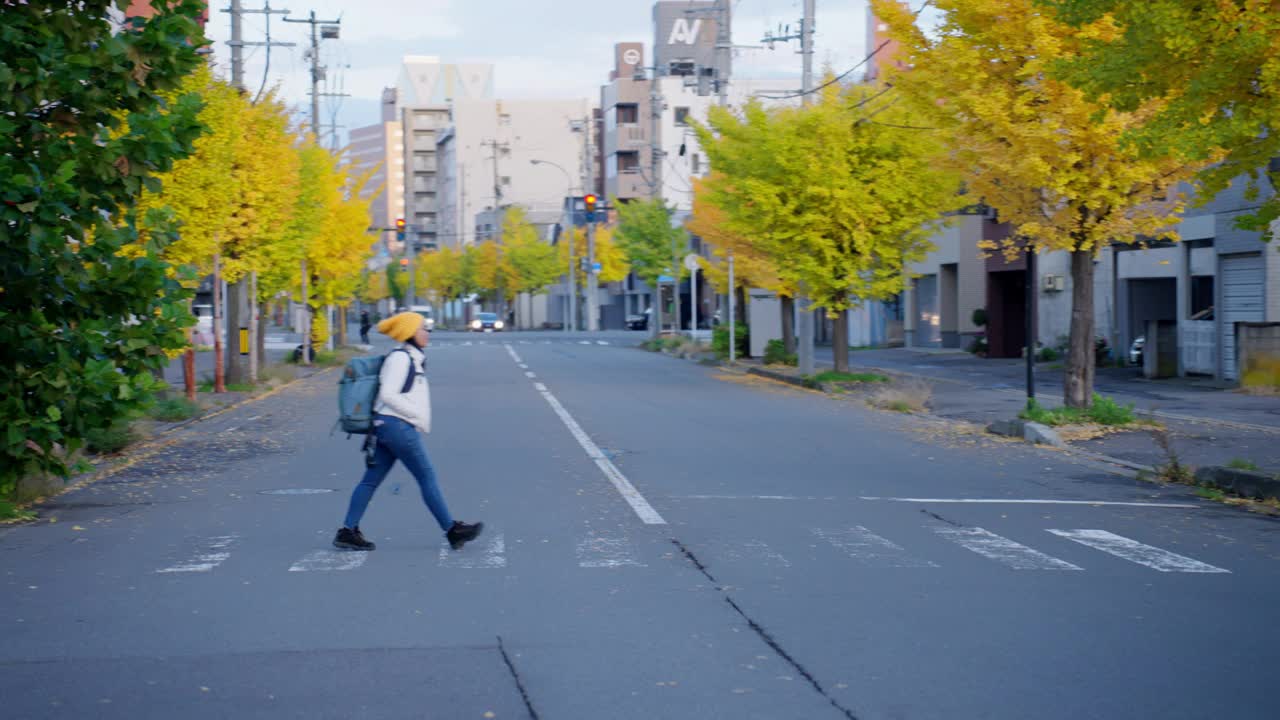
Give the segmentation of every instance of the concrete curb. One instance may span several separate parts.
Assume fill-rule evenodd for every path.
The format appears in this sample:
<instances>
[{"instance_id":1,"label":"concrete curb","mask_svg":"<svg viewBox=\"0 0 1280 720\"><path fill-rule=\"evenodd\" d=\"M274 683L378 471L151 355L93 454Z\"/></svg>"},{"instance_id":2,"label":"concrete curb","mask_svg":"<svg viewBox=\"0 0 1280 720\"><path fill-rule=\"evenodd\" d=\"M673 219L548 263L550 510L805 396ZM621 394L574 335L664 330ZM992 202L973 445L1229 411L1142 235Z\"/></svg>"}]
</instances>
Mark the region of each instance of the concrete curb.
<instances>
[{"instance_id":1,"label":"concrete curb","mask_svg":"<svg viewBox=\"0 0 1280 720\"><path fill-rule=\"evenodd\" d=\"M987 431L993 434L1010 437L1020 438L1031 444L1040 444L1049 445L1062 450L1069 450L1070 448L1057 432L1044 424L1015 419L1008 421L996 421L987 426Z\"/></svg>"},{"instance_id":2,"label":"concrete curb","mask_svg":"<svg viewBox=\"0 0 1280 720\"><path fill-rule=\"evenodd\" d=\"M793 376L788 374L757 367L750 367L745 371L749 374L755 375L806 389L820 390L825 391L825 388L819 383Z\"/></svg>"},{"instance_id":3,"label":"concrete curb","mask_svg":"<svg viewBox=\"0 0 1280 720\"><path fill-rule=\"evenodd\" d=\"M1232 492L1243 497L1262 500L1270 498L1280 498L1280 479L1258 472L1219 466L1208 466L1197 469L1195 479L1198 484Z\"/></svg>"}]
</instances>

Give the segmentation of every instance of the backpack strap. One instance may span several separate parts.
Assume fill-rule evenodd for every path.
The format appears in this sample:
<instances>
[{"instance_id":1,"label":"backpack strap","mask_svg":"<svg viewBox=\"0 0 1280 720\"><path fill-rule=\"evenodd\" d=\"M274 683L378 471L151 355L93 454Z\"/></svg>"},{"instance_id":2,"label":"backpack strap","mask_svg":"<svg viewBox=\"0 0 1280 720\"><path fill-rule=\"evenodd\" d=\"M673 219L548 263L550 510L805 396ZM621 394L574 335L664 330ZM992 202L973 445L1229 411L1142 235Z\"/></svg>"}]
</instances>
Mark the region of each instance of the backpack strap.
<instances>
[{"instance_id":1,"label":"backpack strap","mask_svg":"<svg viewBox=\"0 0 1280 720\"><path fill-rule=\"evenodd\" d=\"M409 356L410 362L409 371L403 386L401 390L401 394L405 394L411 390L418 371L411 354L406 347L401 347L392 352L399 351L404 352Z\"/></svg>"}]
</instances>

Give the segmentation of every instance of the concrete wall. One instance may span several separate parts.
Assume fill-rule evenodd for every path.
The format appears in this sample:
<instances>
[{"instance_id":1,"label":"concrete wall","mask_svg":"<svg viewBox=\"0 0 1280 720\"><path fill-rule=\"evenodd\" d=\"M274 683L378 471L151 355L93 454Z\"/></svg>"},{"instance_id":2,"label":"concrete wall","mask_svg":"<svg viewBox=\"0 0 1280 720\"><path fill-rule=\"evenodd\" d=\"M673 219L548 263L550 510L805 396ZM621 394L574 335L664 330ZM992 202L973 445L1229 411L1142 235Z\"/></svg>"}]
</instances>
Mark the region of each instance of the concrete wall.
<instances>
[{"instance_id":1,"label":"concrete wall","mask_svg":"<svg viewBox=\"0 0 1280 720\"><path fill-rule=\"evenodd\" d=\"M476 216L484 210L494 208L496 199L495 184L494 141L498 142L496 172L503 206L518 204L533 210L561 208L565 196L580 192L584 163L583 134L572 130L571 123L589 117L590 108L587 100L536 100L502 101L486 99L459 101L452 108L448 132L442 135L441 170L440 196L442 236L451 244L469 244L487 239L476 235ZM547 162L536 165L531 163L535 159Z\"/></svg>"},{"instance_id":2,"label":"concrete wall","mask_svg":"<svg viewBox=\"0 0 1280 720\"><path fill-rule=\"evenodd\" d=\"M980 331L972 322L973 311L986 305L986 253L977 246L982 239L984 217L976 215L960 215L947 218L947 224L940 226L930 240L934 248L923 260L909 265L908 270L913 275L938 277L936 283L926 283L925 287L936 290L936 300L918 296L918 284L910 292L913 309L906 316L906 328L911 339L908 343L924 343L926 334L920 326L919 308L933 307L940 315L941 344L946 347L967 347L966 338Z\"/></svg>"},{"instance_id":3,"label":"concrete wall","mask_svg":"<svg viewBox=\"0 0 1280 720\"><path fill-rule=\"evenodd\" d=\"M1257 323L1238 325L1236 339L1239 350L1239 367L1241 384L1246 387L1262 387L1275 388L1280 387L1280 323Z\"/></svg>"}]
</instances>

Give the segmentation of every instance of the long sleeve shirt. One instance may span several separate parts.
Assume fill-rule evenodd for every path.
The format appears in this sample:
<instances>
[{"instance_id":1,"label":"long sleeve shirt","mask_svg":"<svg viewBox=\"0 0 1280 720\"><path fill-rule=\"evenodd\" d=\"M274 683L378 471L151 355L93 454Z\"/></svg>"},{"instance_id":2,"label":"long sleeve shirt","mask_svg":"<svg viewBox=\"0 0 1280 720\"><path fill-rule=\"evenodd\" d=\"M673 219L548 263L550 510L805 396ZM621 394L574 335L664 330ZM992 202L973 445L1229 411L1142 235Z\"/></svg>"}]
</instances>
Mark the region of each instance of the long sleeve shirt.
<instances>
[{"instance_id":1,"label":"long sleeve shirt","mask_svg":"<svg viewBox=\"0 0 1280 720\"><path fill-rule=\"evenodd\" d=\"M422 350L407 342L403 347L407 352L394 351L388 354L383 363L379 374L380 386L374 410L378 414L396 417L410 423L424 433L429 433L431 428L431 412L429 384L425 372L425 356ZM414 380L407 392L401 392L409 375L410 363L416 368Z\"/></svg>"}]
</instances>

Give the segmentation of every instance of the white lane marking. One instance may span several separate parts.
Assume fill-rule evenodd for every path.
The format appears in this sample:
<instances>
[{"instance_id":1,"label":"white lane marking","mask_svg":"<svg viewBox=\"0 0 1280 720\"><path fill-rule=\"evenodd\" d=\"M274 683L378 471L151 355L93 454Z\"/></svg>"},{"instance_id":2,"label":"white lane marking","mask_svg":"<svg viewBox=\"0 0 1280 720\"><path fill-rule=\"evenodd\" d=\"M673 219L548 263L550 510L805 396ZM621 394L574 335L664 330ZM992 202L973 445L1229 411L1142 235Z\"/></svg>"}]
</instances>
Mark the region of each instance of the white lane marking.
<instances>
[{"instance_id":1,"label":"white lane marking","mask_svg":"<svg viewBox=\"0 0 1280 720\"><path fill-rule=\"evenodd\" d=\"M289 568L289 572L334 571L347 571L356 569L363 565L368 558L370 553L366 551L334 550L320 550L311 553L302 558Z\"/></svg>"},{"instance_id":2,"label":"white lane marking","mask_svg":"<svg viewBox=\"0 0 1280 720\"><path fill-rule=\"evenodd\" d=\"M854 526L853 528L836 530L813 529L813 533L856 560L868 566L877 567L939 567L935 563L909 555L904 548L889 540L873 533L863 526Z\"/></svg>"},{"instance_id":3,"label":"white lane marking","mask_svg":"<svg viewBox=\"0 0 1280 720\"><path fill-rule=\"evenodd\" d=\"M225 551L237 540L237 535L209 537L207 544L202 547L200 552L187 561L156 570L157 573L209 572L221 564L230 557L230 552Z\"/></svg>"},{"instance_id":4,"label":"white lane marking","mask_svg":"<svg viewBox=\"0 0 1280 720\"><path fill-rule=\"evenodd\" d=\"M636 558L627 539L596 536L591 536L580 541L577 547L577 555L579 559L579 566L585 568L608 568L630 566L644 567L645 565Z\"/></svg>"},{"instance_id":5,"label":"white lane marking","mask_svg":"<svg viewBox=\"0 0 1280 720\"><path fill-rule=\"evenodd\" d=\"M518 363L518 367L519 367L524 370L528 370L528 365L523 363Z\"/></svg>"},{"instance_id":6,"label":"white lane marking","mask_svg":"<svg viewBox=\"0 0 1280 720\"><path fill-rule=\"evenodd\" d=\"M578 344L581 345L589 345L591 344L590 341L579 341Z\"/></svg>"},{"instance_id":7,"label":"white lane marking","mask_svg":"<svg viewBox=\"0 0 1280 720\"><path fill-rule=\"evenodd\" d=\"M1016 570L1084 570L1081 567L1048 555L1026 546L980 528L938 527L934 531L946 539L978 554L1006 565Z\"/></svg>"},{"instance_id":8,"label":"white lane marking","mask_svg":"<svg viewBox=\"0 0 1280 720\"><path fill-rule=\"evenodd\" d=\"M525 371L525 376L531 379L536 378L536 374L531 371Z\"/></svg>"},{"instance_id":9,"label":"white lane marking","mask_svg":"<svg viewBox=\"0 0 1280 720\"><path fill-rule=\"evenodd\" d=\"M667 524L660 515L618 469L600 450L581 427L542 382L534 384L535 389L540 392L587 454L596 464L643 522L647 524ZM510 345L505 345L507 351L519 365L521 361ZM532 379L537 376L531 372L526 372L526 376Z\"/></svg>"},{"instance_id":10,"label":"white lane marking","mask_svg":"<svg viewBox=\"0 0 1280 720\"><path fill-rule=\"evenodd\" d=\"M696 495L676 495L668 496L674 499L717 500L800 500L805 501L824 500L828 501L842 499L832 496L799 496L777 495L731 495L700 494Z\"/></svg>"},{"instance_id":11,"label":"white lane marking","mask_svg":"<svg viewBox=\"0 0 1280 720\"><path fill-rule=\"evenodd\" d=\"M1090 529L1060 530L1050 528L1048 532L1134 563L1146 566L1162 572L1209 573L1231 573L1228 570L1207 564L1194 559L1136 541L1104 530Z\"/></svg>"},{"instance_id":12,"label":"white lane marking","mask_svg":"<svg viewBox=\"0 0 1280 720\"><path fill-rule=\"evenodd\" d=\"M447 547L442 547L439 553L439 564L444 567L467 569L494 569L506 567L507 563L505 556L505 539L503 533L497 533L485 539L481 539L484 545L483 549L480 553L473 552L474 545L459 551L454 551Z\"/></svg>"},{"instance_id":13,"label":"white lane marking","mask_svg":"<svg viewBox=\"0 0 1280 720\"><path fill-rule=\"evenodd\" d=\"M1056 535L1117 557L1166 573L1230 573L1230 571L1172 552L1102 530L1049 530Z\"/></svg>"},{"instance_id":14,"label":"white lane marking","mask_svg":"<svg viewBox=\"0 0 1280 720\"><path fill-rule=\"evenodd\" d=\"M606 346L610 344L608 341L597 341L596 343L597 345Z\"/></svg>"},{"instance_id":15,"label":"white lane marking","mask_svg":"<svg viewBox=\"0 0 1280 720\"><path fill-rule=\"evenodd\" d=\"M642 521L646 524L667 524L664 519L601 451L552 393L545 389L538 390L547 401L588 455L597 465Z\"/></svg>"},{"instance_id":16,"label":"white lane marking","mask_svg":"<svg viewBox=\"0 0 1280 720\"><path fill-rule=\"evenodd\" d=\"M1044 504L1145 507L1180 508L1196 508L1202 506L1186 503L1127 502L1111 501L1075 500L1033 499L966 498L914 498L862 496L859 500L916 503L986 504Z\"/></svg>"},{"instance_id":17,"label":"white lane marking","mask_svg":"<svg viewBox=\"0 0 1280 720\"><path fill-rule=\"evenodd\" d=\"M511 345L507 344L503 344L508 353L517 364L524 367L524 362Z\"/></svg>"}]
</instances>

